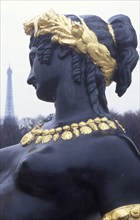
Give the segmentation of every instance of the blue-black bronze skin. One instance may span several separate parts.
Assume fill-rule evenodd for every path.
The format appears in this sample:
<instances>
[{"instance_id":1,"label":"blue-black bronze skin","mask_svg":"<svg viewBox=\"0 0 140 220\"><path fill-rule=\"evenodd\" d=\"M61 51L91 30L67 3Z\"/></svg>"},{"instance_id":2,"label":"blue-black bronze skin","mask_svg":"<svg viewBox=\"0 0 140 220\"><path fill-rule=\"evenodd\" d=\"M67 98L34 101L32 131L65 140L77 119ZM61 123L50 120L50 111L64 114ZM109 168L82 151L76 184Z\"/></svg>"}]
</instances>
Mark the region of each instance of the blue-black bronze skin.
<instances>
[{"instance_id":1,"label":"blue-black bronze skin","mask_svg":"<svg viewBox=\"0 0 140 220\"><path fill-rule=\"evenodd\" d=\"M20 144L6 148L1 150L1 185L0 192L1 212L1 220L99 220L102 215L118 207L126 205L140 203L140 183L139 170L140 166L138 153L133 145L118 127L116 131L93 133L87 135L83 135L65 141L61 139L55 142L51 142L44 144L36 144L33 142L24 148ZM56 110L55 115L49 123L44 123L43 128L53 128L76 122L85 121L91 118L106 116L112 120L111 116L108 109L105 94L105 83L99 69L85 56L76 53L73 49L50 42L50 36L43 36L35 39L32 35L30 46L30 55L31 71L27 82L35 87L37 96L41 100L55 103ZM127 70L132 71L138 59L136 48L137 42L134 29L133 30L128 18L120 15L110 19L115 32L116 39L118 39L118 49L115 48L105 22L98 17L94 16L85 17L88 25L97 35L100 41L108 47L113 57L118 60L119 67L113 80L117 83L116 91L120 97L131 83L131 75L121 76L121 70L126 74L124 63L127 64ZM95 73L94 81L94 91L90 90L89 82L86 81L86 75L90 66ZM119 22L124 26L126 33L119 31ZM125 62L121 65L121 56L124 58ZM100 32L96 30L98 26L101 26ZM76 16L69 16L76 21ZM74 69L75 63L77 64L78 68ZM103 40L103 33L107 35ZM45 47L46 54L43 56ZM127 35L127 42L124 43ZM124 77L126 79L120 80Z\"/></svg>"}]
</instances>

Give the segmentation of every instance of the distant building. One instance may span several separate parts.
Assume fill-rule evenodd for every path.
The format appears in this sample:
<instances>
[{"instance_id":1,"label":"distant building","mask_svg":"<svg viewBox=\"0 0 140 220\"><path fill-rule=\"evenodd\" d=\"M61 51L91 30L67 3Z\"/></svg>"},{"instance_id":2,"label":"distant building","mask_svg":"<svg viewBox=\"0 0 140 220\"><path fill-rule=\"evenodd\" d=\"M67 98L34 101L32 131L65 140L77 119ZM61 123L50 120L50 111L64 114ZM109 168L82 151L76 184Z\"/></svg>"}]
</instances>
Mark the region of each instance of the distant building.
<instances>
[{"instance_id":1,"label":"distant building","mask_svg":"<svg viewBox=\"0 0 140 220\"><path fill-rule=\"evenodd\" d=\"M7 86L6 101L5 112L4 119L8 118L12 118L15 119L14 107L13 96L12 80L12 73L13 73L11 68L9 64L9 66L7 70Z\"/></svg>"}]
</instances>

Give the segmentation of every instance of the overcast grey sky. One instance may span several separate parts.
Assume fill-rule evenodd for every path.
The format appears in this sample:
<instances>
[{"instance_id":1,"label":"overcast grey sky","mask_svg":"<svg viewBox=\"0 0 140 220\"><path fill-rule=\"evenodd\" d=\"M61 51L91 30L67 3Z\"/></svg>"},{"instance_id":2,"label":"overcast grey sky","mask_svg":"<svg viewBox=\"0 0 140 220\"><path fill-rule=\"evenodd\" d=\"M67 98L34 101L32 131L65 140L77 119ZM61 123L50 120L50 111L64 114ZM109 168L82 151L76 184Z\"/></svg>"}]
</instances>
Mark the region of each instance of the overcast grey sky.
<instances>
[{"instance_id":1,"label":"overcast grey sky","mask_svg":"<svg viewBox=\"0 0 140 220\"><path fill-rule=\"evenodd\" d=\"M130 17L133 25L136 30L139 40L139 0L131 0L102 1L98 0L86 1L71 1L52 1L40 1L36 0L32 1L12 1L3 0L1 3L1 115L4 115L5 108L6 86L7 75L6 73L10 60L10 64L13 71L13 87L14 101L15 111L16 115L20 118L25 117L35 117L41 114L46 116L54 111L53 104L47 103L40 100L36 97L35 91L33 87L26 84L26 82L30 68L28 58L29 48L28 50L29 37L24 34L23 26L23 22L35 16L40 13L47 11L50 9L54 9L55 12L65 14L70 13L79 15L82 14L92 14L97 15L101 17L106 21L112 16L118 14L124 14ZM109 87L107 89L107 95L109 108L113 109L121 113L130 110L134 111L139 109L140 80L139 73L139 64L137 64L132 76L133 80L131 86L123 97L119 98L115 93L115 82Z\"/></svg>"}]
</instances>

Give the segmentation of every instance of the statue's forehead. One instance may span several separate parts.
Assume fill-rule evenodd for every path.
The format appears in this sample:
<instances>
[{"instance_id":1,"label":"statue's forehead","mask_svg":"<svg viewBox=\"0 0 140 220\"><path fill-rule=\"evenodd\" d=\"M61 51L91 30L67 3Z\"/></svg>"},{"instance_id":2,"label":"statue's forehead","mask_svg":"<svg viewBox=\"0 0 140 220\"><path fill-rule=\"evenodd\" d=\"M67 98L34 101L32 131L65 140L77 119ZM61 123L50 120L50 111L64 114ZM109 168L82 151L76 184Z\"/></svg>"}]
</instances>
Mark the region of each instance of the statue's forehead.
<instances>
[{"instance_id":1,"label":"statue's forehead","mask_svg":"<svg viewBox=\"0 0 140 220\"><path fill-rule=\"evenodd\" d=\"M51 39L52 35L50 34L41 35L37 37L36 36L35 38L33 33L30 39L29 48L33 47L37 47L41 45L40 44L44 43L42 44L46 43L47 43L47 44L51 42Z\"/></svg>"}]
</instances>

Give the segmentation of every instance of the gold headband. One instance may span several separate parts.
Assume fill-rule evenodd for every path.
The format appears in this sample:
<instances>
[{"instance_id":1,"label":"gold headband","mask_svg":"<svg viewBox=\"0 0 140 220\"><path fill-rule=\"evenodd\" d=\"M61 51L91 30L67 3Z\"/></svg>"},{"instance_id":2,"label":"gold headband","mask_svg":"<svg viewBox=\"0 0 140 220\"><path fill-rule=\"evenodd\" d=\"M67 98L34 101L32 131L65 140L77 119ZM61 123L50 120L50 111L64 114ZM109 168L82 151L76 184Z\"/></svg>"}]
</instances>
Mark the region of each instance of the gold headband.
<instances>
[{"instance_id":1,"label":"gold headband","mask_svg":"<svg viewBox=\"0 0 140 220\"><path fill-rule=\"evenodd\" d=\"M116 45L116 41L114 32L113 28L111 24L108 24L108 28L113 40L115 45Z\"/></svg>"},{"instance_id":2,"label":"gold headband","mask_svg":"<svg viewBox=\"0 0 140 220\"><path fill-rule=\"evenodd\" d=\"M25 22L24 24L24 28L25 32L27 35L31 35L34 29L34 36L37 37L41 35L49 34L53 34L51 40L60 44L65 44L73 48L77 51L81 53L86 54L92 59L93 63L100 67L103 74L105 78L106 84L107 86L110 85L113 80L114 73L116 69L117 63L116 65L116 60L112 57L109 51L106 46L98 42L98 40L96 34L88 28L86 24L82 18L79 18L81 22L72 21L71 19L63 15L56 14L53 10L50 10L50 11L41 15L37 16L29 21Z\"/></svg>"}]
</instances>

